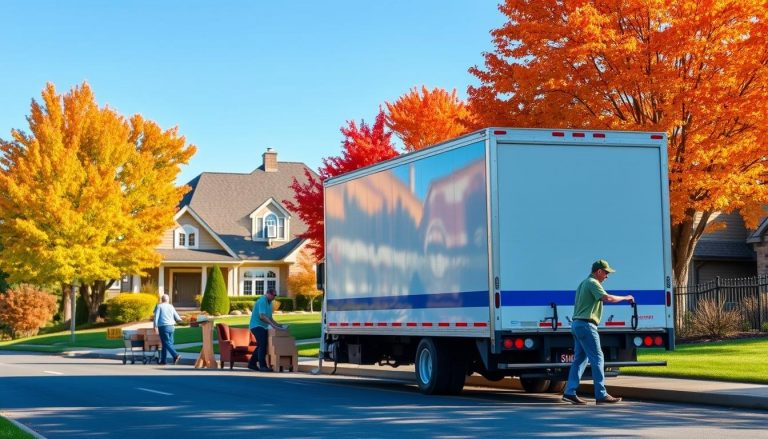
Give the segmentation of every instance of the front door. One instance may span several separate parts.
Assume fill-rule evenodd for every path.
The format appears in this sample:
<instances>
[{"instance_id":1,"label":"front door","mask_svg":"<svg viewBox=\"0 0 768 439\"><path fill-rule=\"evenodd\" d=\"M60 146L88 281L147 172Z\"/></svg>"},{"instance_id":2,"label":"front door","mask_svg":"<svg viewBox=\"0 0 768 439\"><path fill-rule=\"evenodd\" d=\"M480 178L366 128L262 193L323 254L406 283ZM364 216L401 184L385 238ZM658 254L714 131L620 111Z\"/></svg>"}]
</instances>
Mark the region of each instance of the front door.
<instances>
[{"instance_id":1,"label":"front door","mask_svg":"<svg viewBox=\"0 0 768 439\"><path fill-rule=\"evenodd\" d=\"M174 273L173 278L173 293L172 302L175 306L188 307L197 307L195 300L195 296L201 294L201 273Z\"/></svg>"}]
</instances>

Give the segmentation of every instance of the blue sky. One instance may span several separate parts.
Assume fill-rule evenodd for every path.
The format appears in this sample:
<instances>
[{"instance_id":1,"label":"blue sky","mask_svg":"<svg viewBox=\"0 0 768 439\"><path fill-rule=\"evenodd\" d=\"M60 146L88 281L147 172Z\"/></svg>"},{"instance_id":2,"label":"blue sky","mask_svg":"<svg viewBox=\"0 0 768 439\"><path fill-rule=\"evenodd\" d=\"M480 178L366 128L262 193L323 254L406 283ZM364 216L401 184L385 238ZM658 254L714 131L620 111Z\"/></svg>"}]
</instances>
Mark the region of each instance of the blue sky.
<instances>
[{"instance_id":1,"label":"blue sky","mask_svg":"<svg viewBox=\"0 0 768 439\"><path fill-rule=\"evenodd\" d=\"M100 105L107 104L127 116L137 112L167 128L175 126L199 149L177 181L182 184L203 171L249 172L261 164L261 155L268 146L276 149L280 161L301 161L316 169L325 157L339 154L342 137L338 129L348 120L371 122L384 101L393 101L416 85L454 89L465 99L467 86L477 81L466 69L483 63L482 52L493 50L489 31L505 22L494 1L451 0L331 1L160 1L74 0L64 1L4 0L0 2L0 57L0 138L9 139L11 128L27 129L26 118L32 98L38 99L46 82L53 82L61 93L86 80L92 87Z\"/></svg>"}]
</instances>

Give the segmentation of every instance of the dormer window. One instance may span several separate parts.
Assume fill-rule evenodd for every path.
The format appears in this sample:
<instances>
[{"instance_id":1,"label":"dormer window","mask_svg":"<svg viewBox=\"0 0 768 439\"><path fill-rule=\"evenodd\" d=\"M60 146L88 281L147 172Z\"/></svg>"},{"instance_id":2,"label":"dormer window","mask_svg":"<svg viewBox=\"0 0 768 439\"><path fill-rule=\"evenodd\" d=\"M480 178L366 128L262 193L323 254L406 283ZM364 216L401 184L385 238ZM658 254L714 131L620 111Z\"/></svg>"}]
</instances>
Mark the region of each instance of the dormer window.
<instances>
[{"instance_id":1,"label":"dormer window","mask_svg":"<svg viewBox=\"0 0 768 439\"><path fill-rule=\"evenodd\" d=\"M193 226L187 224L180 227L174 230L175 240L175 248L198 248L198 229Z\"/></svg>"},{"instance_id":2,"label":"dormer window","mask_svg":"<svg viewBox=\"0 0 768 439\"><path fill-rule=\"evenodd\" d=\"M256 241L272 241L270 240L283 241L288 240L290 232L289 229L289 222L290 214L281 206L272 199L270 199L251 214L252 224L252 239Z\"/></svg>"}]
</instances>

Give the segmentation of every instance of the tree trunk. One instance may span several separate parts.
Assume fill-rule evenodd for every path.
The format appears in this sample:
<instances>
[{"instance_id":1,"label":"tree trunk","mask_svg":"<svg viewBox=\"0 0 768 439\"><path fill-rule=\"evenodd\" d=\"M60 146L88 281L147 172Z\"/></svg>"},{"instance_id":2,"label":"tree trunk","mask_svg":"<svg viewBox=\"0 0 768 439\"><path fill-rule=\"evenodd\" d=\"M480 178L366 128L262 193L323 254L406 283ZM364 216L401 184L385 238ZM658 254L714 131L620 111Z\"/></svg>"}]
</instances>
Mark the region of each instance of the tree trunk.
<instances>
[{"instance_id":1,"label":"tree trunk","mask_svg":"<svg viewBox=\"0 0 768 439\"><path fill-rule=\"evenodd\" d=\"M674 284L675 288L684 287L688 287L689 277L689 268L694 254L694 250L705 229L712 212L702 212L699 221L696 221L696 211L688 208L684 222L671 226L672 246L672 259L674 278ZM676 317L675 322L678 329L682 327L682 320L686 312L688 302L686 295L675 295L675 313Z\"/></svg>"},{"instance_id":2,"label":"tree trunk","mask_svg":"<svg viewBox=\"0 0 768 439\"><path fill-rule=\"evenodd\" d=\"M114 280L107 281L99 280L90 285L82 285L80 291L84 298L88 309L88 318L90 323L95 323L98 317L99 307L104 303L106 290L114 283Z\"/></svg>"},{"instance_id":3,"label":"tree trunk","mask_svg":"<svg viewBox=\"0 0 768 439\"><path fill-rule=\"evenodd\" d=\"M68 327L70 325L70 321L72 317L71 308L71 304L72 284L61 284L62 300L60 306L60 310L62 313L62 324Z\"/></svg>"}]
</instances>

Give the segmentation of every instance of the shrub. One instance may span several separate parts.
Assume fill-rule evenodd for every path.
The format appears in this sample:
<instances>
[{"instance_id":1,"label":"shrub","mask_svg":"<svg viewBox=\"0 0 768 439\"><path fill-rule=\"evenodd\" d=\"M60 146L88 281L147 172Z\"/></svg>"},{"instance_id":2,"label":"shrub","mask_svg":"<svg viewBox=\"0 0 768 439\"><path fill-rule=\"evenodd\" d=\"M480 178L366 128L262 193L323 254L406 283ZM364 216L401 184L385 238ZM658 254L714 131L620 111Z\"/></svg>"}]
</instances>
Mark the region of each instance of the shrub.
<instances>
[{"instance_id":1,"label":"shrub","mask_svg":"<svg viewBox=\"0 0 768 439\"><path fill-rule=\"evenodd\" d=\"M736 310L726 310L715 302L711 300L703 300L698 305L693 315L692 322L692 331L697 335L718 339L731 335L739 331L741 327L742 319L741 313Z\"/></svg>"},{"instance_id":2,"label":"shrub","mask_svg":"<svg viewBox=\"0 0 768 439\"><path fill-rule=\"evenodd\" d=\"M294 310L294 302L292 298L284 297L276 297L273 303L273 310L275 311L279 310L288 312Z\"/></svg>"},{"instance_id":3,"label":"shrub","mask_svg":"<svg viewBox=\"0 0 768 439\"><path fill-rule=\"evenodd\" d=\"M14 339L20 336L31 336L37 334L40 328L50 321L57 310L56 298L52 295L37 289L30 285L24 284L8 289L6 293L0 295L0 324L8 335Z\"/></svg>"},{"instance_id":4,"label":"shrub","mask_svg":"<svg viewBox=\"0 0 768 439\"><path fill-rule=\"evenodd\" d=\"M252 311L255 301L259 299L262 296L236 296L229 298L230 304L230 312L235 310L246 311Z\"/></svg>"},{"instance_id":5,"label":"shrub","mask_svg":"<svg viewBox=\"0 0 768 439\"><path fill-rule=\"evenodd\" d=\"M212 315L223 315L229 313L229 298L227 294L226 285L220 269L218 265L214 265L208 278L200 309Z\"/></svg>"},{"instance_id":6,"label":"shrub","mask_svg":"<svg viewBox=\"0 0 768 439\"><path fill-rule=\"evenodd\" d=\"M311 307L310 304L310 296L302 295L297 295L295 301L295 310L312 311L318 311L322 308L323 294L313 297L312 298Z\"/></svg>"},{"instance_id":7,"label":"shrub","mask_svg":"<svg viewBox=\"0 0 768 439\"><path fill-rule=\"evenodd\" d=\"M761 329L762 332L768 332L768 322L766 322L762 324Z\"/></svg>"},{"instance_id":8,"label":"shrub","mask_svg":"<svg viewBox=\"0 0 768 439\"><path fill-rule=\"evenodd\" d=\"M122 293L107 302L107 312L108 320L114 323L125 323L146 320L153 316L154 309L158 302L158 298L157 294L150 294L140 293L136 294L130 293Z\"/></svg>"}]
</instances>

